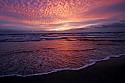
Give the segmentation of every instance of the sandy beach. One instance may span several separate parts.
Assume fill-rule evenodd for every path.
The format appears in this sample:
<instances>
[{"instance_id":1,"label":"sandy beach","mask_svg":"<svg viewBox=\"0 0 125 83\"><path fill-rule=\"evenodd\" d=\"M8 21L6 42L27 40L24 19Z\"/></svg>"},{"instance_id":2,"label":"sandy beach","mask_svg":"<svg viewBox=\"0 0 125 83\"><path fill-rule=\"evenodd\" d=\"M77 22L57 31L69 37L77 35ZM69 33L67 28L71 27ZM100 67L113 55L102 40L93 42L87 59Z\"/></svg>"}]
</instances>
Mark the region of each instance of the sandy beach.
<instances>
[{"instance_id":1,"label":"sandy beach","mask_svg":"<svg viewBox=\"0 0 125 83\"><path fill-rule=\"evenodd\" d=\"M11 77L0 77L0 81L2 81L2 83L8 82L8 83L12 82L10 83L20 83L18 82L22 83L26 82L27 83L36 83L34 82L41 83L111 83L115 82L120 83L124 83L125 81L124 77L125 73L125 56L122 56L118 58L112 58L109 60L97 62L97 63L84 69L79 70L75 71L61 71L48 74L44 75L25 77L9 76Z\"/></svg>"}]
</instances>

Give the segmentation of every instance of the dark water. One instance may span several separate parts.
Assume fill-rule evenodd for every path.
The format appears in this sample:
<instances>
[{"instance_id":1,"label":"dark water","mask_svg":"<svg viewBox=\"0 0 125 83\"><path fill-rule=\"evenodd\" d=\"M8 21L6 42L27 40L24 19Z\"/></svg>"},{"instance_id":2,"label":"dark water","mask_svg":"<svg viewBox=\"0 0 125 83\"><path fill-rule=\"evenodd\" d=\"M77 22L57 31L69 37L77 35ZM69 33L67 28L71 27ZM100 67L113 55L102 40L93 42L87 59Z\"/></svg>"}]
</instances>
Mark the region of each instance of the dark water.
<instances>
[{"instance_id":1,"label":"dark water","mask_svg":"<svg viewBox=\"0 0 125 83\"><path fill-rule=\"evenodd\" d=\"M23 76L38 75L45 74L62 70L76 70L87 67L88 66L93 64L97 61L109 59L111 57L118 57L125 54L125 33L123 32L112 33L108 33L104 32L106 33L60 33L49 33L44 34L38 33L18 34L0 34L0 76L15 75Z\"/></svg>"}]
</instances>

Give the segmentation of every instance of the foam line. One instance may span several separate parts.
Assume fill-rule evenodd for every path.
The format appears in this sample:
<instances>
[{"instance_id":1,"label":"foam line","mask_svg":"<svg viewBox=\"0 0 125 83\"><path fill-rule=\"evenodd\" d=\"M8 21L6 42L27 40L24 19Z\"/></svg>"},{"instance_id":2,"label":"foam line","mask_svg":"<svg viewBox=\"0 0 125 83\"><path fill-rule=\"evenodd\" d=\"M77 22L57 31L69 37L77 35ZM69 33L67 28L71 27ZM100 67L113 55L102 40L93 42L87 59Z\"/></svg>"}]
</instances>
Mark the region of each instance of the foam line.
<instances>
[{"instance_id":1,"label":"foam line","mask_svg":"<svg viewBox=\"0 0 125 83\"><path fill-rule=\"evenodd\" d=\"M117 58L123 56L125 56L125 54L120 54L116 55L111 55L99 60L90 60L91 63L90 64L86 64L85 66L77 68L68 68L56 69L52 71L43 73L30 74L26 75L15 74L5 75L1 75L0 77L13 76L26 77L31 76L35 76L40 75L49 74L55 72L67 70L80 70L88 67L93 65L98 62L106 60L108 60L114 57Z\"/></svg>"}]
</instances>

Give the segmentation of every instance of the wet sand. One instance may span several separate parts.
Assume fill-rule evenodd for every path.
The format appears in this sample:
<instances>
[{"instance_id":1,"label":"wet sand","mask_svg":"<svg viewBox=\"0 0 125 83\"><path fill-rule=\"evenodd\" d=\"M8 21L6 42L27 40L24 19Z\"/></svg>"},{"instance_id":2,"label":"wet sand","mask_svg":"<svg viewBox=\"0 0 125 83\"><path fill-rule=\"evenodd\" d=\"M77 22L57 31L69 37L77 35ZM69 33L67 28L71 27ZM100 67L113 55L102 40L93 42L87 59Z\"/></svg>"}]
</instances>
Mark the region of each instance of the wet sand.
<instances>
[{"instance_id":1,"label":"wet sand","mask_svg":"<svg viewBox=\"0 0 125 83\"><path fill-rule=\"evenodd\" d=\"M125 56L122 56L118 58L112 58L109 60L98 62L92 66L88 67L87 68L75 71L62 71L51 73L49 74L36 76L24 77L10 76L12 77L0 77L0 82L3 83L7 82L10 83L36 83L34 82L39 83L114 83L112 82L119 83L125 83Z\"/></svg>"}]
</instances>

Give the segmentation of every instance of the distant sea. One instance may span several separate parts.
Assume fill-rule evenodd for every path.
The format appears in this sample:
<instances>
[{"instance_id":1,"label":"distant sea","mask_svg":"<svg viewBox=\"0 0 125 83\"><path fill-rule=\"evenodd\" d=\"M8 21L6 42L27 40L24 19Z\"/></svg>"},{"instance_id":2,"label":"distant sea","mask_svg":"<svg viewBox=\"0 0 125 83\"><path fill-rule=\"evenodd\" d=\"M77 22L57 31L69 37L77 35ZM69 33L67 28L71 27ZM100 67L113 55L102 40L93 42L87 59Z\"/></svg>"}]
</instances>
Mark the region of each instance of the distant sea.
<instances>
[{"instance_id":1,"label":"distant sea","mask_svg":"<svg viewBox=\"0 0 125 83\"><path fill-rule=\"evenodd\" d=\"M28 76L39 75L46 74L63 70L78 70L84 68L85 68L96 63L97 61L106 60L110 59L110 57L118 57L124 55L125 55L125 32L85 32L83 33L33 33L13 34L0 34L0 77L7 76L13 76L13 75L25 77Z\"/></svg>"}]
</instances>

